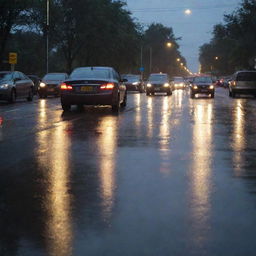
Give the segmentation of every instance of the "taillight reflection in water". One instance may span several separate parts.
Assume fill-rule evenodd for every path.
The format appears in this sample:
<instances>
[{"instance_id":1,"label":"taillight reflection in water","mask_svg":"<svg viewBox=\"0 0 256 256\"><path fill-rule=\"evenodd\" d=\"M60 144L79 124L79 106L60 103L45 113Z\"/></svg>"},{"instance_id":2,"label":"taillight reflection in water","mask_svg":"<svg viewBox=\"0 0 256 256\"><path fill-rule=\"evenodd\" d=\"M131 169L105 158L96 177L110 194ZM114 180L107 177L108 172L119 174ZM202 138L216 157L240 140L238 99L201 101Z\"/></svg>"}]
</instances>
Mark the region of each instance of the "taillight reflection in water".
<instances>
[{"instance_id":1,"label":"taillight reflection in water","mask_svg":"<svg viewBox=\"0 0 256 256\"><path fill-rule=\"evenodd\" d=\"M39 167L45 180L45 189L43 197L43 210L46 214L45 221L45 228L44 235L47 245L48 255L68 256L71 255L72 245L72 237L73 235L71 225L71 200L69 192L70 174L69 158L70 146L69 136L65 132L65 125L61 125L51 130L44 130L37 133L37 160ZM38 118L39 126L43 126L47 119L47 115L45 111L43 111L43 105ZM42 106L44 101L41 101Z\"/></svg>"},{"instance_id":2,"label":"taillight reflection in water","mask_svg":"<svg viewBox=\"0 0 256 256\"><path fill-rule=\"evenodd\" d=\"M160 147L160 152L161 162L160 171L163 173L168 174L170 171L170 144L171 137L170 130L172 126L170 119L171 113L171 109L169 99L171 98L167 97L164 97L162 102L161 117L160 129L159 133Z\"/></svg>"},{"instance_id":3,"label":"taillight reflection in water","mask_svg":"<svg viewBox=\"0 0 256 256\"><path fill-rule=\"evenodd\" d=\"M234 121L232 137L233 141L232 145L234 153L233 159L234 165L234 169L236 173L236 175L240 175L242 171L242 167L244 163L243 152L246 146L245 135L245 114L244 112L243 101L238 99L235 101L235 105L233 111L233 123Z\"/></svg>"},{"instance_id":4,"label":"taillight reflection in water","mask_svg":"<svg viewBox=\"0 0 256 256\"><path fill-rule=\"evenodd\" d=\"M154 112L153 101L152 97L147 97L147 136L150 138L152 138L153 134L153 124Z\"/></svg>"},{"instance_id":5,"label":"taillight reflection in water","mask_svg":"<svg viewBox=\"0 0 256 256\"><path fill-rule=\"evenodd\" d=\"M97 130L101 131L100 136L97 141L98 149L100 156L99 160L100 170L99 176L101 183L101 192L103 211L103 216L104 220L108 222L111 216L114 200L114 196L116 183L115 179L116 163L117 136L117 131L118 127L117 120L115 116L109 116L101 119L99 123L99 126Z\"/></svg>"},{"instance_id":6,"label":"taillight reflection in water","mask_svg":"<svg viewBox=\"0 0 256 256\"><path fill-rule=\"evenodd\" d=\"M191 178L191 187L189 197L189 201L191 202L192 220L192 234L196 246L202 246L207 238L209 230L209 216L211 208L210 198L212 190L211 178L212 170L212 164L213 152L212 145L213 141L212 134L213 127L212 126L213 107L212 104L199 104L194 106L194 113L193 120L194 118L193 133L193 144Z\"/></svg>"}]
</instances>

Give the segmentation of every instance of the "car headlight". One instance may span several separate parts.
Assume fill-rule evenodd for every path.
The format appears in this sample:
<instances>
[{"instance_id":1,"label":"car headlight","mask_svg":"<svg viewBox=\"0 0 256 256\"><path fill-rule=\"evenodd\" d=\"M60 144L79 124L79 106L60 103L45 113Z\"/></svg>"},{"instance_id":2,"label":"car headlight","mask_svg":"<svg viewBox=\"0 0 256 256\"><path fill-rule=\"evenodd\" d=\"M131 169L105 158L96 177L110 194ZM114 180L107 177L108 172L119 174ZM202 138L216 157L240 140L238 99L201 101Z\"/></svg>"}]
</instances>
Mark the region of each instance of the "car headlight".
<instances>
[{"instance_id":1,"label":"car headlight","mask_svg":"<svg viewBox=\"0 0 256 256\"><path fill-rule=\"evenodd\" d=\"M148 88L152 87L152 84L148 83L147 86Z\"/></svg>"},{"instance_id":2,"label":"car headlight","mask_svg":"<svg viewBox=\"0 0 256 256\"><path fill-rule=\"evenodd\" d=\"M182 83L180 83L179 86L182 87L185 85Z\"/></svg>"},{"instance_id":3,"label":"car headlight","mask_svg":"<svg viewBox=\"0 0 256 256\"><path fill-rule=\"evenodd\" d=\"M197 85L193 85L193 89L198 89L198 86Z\"/></svg>"},{"instance_id":4,"label":"car headlight","mask_svg":"<svg viewBox=\"0 0 256 256\"><path fill-rule=\"evenodd\" d=\"M0 84L0 89L8 89L8 84L2 84L1 86Z\"/></svg>"},{"instance_id":5,"label":"car headlight","mask_svg":"<svg viewBox=\"0 0 256 256\"><path fill-rule=\"evenodd\" d=\"M46 84L42 82L40 84L41 89L42 88L46 87Z\"/></svg>"},{"instance_id":6,"label":"car headlight","mask_svg":"<svg viewBox=\"0 0 256 256\"><path fill-rule=\"evenodd\" d=\"M165 83L164 86L165 87L169 87L169 83Z\"/></svg>"},{"instance_id":7,"label":"car headlight","mask_svg":"<svg viewBox=\"0 0 256 256\"><path fill-rule=\"evenodd\" d=\"M131 84L135 85L138 85L140 83L138 82L135 82Z\"/></svg>"},{"instance_id":8,"label":"car headlight","mask_svg":"<svg viewBox=\"0 0 256 256\"><path fill-rule=\"evenodd\" d=\"M210 87L210 89L214 89L214 85L210 85L209 89Z\"/></svg>"}]
</instances>

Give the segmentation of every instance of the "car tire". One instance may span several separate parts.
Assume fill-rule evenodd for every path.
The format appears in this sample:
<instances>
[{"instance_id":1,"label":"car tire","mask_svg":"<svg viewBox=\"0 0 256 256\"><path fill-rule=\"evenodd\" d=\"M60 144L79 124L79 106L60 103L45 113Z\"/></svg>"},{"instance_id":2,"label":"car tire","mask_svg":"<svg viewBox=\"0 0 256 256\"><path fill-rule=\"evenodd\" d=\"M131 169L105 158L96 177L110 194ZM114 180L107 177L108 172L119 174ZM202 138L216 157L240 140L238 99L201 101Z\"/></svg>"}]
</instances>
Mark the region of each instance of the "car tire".
<instances>
[{"instance_id":1,"label":"car tire","mask_svg":"<svg viewBox=\"0 0 256 256\"><path fill-rule=\"evenodd\" d=\"M126 92L122 103L120 104L122 108L125 108L127 104L127 94Z\"/></svg>"},{"instance_id":2,"label":"car tire","mask_svg":"<svg viewBox=\"0 0 256 256\"><path fill-rule=\"evenodd\" d=\"M155 92L152 92L151 95L154 96L155 94Z\"/></svg>"},{"instance_id":3,"label":"car tire","mask_svg":"<svg viewBox=\"0 0 256 256\"><path fill-rule=\"evenodd\" d=\"M31 88L28 95L27 100L28 101L33 101L33 99L34 93L32 88Z\"/></svg>"},{"instance_id":4,"label":"car tire","mask_svg":"<svg viewBox=\"0 0 256 256\"><path fill-rule=\"evenodd\" d=\"M150 92L146 92L146 95L149 96L150 96Z\"/></svg>"},{"instance_id":5,"label":"car tire","mask_svg":"<svg viewBox=\"0 0 256 256\"><path fill-rule=\"evenodd\" d=\"M231 97L234 98L236 97L236 93L233 91L231 91Z\"/></svg>"},{"instance_id":6,"label":"car tire","mask_svg":"<svg viewBox=\"0 0 256 256\"><path fill-rule=\"evenodd\" d=\"M229 91L229 97L232 97L232 94L230 90Z\"/></svg>"},{"instance_id":7,"label":"car tire","mask_svg":"<svg viewBox=\"0 0 256 256\"><path fill-rule=\"evenodd\" d=\"M112 111L116 113L119 112L120 108L120 97L118 94L118 98L116 103L112 104Z\"/></svg>"},{"instance_id":8,"label":"car tire","mask_svg":"<svg viewBox=\"0 0 256 256\"><path fill-rule=\"evenodd\" d=\"M168 96L172 95L172 91L170 89L167 93Z\"/></svg>"},{"instance_id":9,"label":"car tire","mask_svg":"<svg viewBox=\"0 0 256 256\"><path fill-rule=\"evenodd\" d=\"M71 105L70 104L62 103L61 104L63 111L70 111L71 107Z\"/></svg>"},{"instance_id":10,"label":"car tire","mask_svg":"<svg viewBox=\"0 0 256 256\"><path fill-rule=\"evenodd\" d=\"M16 99L16 93L14 89L12 89L11 92L10 96L8 100L9 103L15 103Z\"/></svg>"},{"instance_id":11,"label":"car tire","mask_svg":"<svg viewBox=\"0 0 256 256\"><path fill-rule=\"evenodd\" d=\"M193 93L191 93L190 96L191 99L194 99L195 98L195 94Z\"/></svg>"},{"instance_id":12,"label":"car tire","mask_svg":"<svg viewBox=\"0 0 256 256\"><path fill-rule=\"evenodd\" d=\"M211 93L211 98L214 98L214 93Z\"/></svg>"}]
</instances>

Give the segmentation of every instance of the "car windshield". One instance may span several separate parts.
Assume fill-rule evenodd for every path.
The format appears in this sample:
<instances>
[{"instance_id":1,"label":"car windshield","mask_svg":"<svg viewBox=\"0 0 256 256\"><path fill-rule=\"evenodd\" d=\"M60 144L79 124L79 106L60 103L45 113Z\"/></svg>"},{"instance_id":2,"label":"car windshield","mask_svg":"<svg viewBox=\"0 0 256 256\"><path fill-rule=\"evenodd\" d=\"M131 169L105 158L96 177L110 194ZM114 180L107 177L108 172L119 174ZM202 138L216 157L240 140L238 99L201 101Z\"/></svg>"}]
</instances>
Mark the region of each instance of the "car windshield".
<instances>
[{"instance_id":1,"label":"car windshield","mask_svg":"<svg viewBox=\"0 0 256 256\"><path fill-rule=\"evenodd\" d=\"M256 72L241 72L243 73L239 73L237 76L237 81L256 81Z\"/></svg>"},{"instance_id":2,"label":"car windshield","mask_svg":"<svg viewBox=\"0 0 256 256\"><path fill-rule=\"evenodd\" d=\"M123 75L123 77L122 75L123 79L127 79L128 81L129 82L136 81L140 80L140 76L138 75Z\"/></svg>"},{"instance_id":3,"label":"car windshield","mask_svg":"<svg viewBox=\"0 0 256 256\"><path fill-rule=\"evenodd\" d=\"M46 80L64 80L65 78L65 74L46 74L43 79Z\"/></svg>"},{"instance_id":4,"label":"car windshield","mask_svg":"<svg viewBox=\"0 0 256 256\"><path fill-rule=\"evenodd\" d=\"M8 72L10 73L0 73L0 80L10 80L12 77L12 73Z\"/></svg>"},{"instance_id":5,"label":"car windshield","mask_svg":"<svg viewBox=\"0 0 256 256\"><path fill-rule=\"evenodd\" d=\"M209 77L196 77L195 79L194 77L194 82L197 83L212 83L212 79Z\"/></svg>"},{"instance_id":6,"label":"car windshield","mask_svg":"<svg viewBox=\"0 0 256 256\"><path fill-rule=\"evenodd\" d=\"M181 77L175 77L172 79L176 82L184 82L184 79Z\"/></svg>"},{"instance_id":7,"label":"car windshield","mask_svg":"<svg viewBox=\"0 0 256 256\"><path fill-rule=\"evenodd\" d=\"M150 75L149 80L150 81L167 81L168 79L166 75L160 75L156 74L158 75Z\"/></svg>"},{"instance_id":8,"label":"car windshield","mask_svg":"<svg viewBox=\"0 0 256 256\"><path fill-rule=\"evenodd\" d=\"M80 68L76 69L71 73L70 78L75 79L80 78L93 79L91 78L104 79L110 79L110 71L109 69L105 69L89 68Z\"/></svg>"}]
</instances>

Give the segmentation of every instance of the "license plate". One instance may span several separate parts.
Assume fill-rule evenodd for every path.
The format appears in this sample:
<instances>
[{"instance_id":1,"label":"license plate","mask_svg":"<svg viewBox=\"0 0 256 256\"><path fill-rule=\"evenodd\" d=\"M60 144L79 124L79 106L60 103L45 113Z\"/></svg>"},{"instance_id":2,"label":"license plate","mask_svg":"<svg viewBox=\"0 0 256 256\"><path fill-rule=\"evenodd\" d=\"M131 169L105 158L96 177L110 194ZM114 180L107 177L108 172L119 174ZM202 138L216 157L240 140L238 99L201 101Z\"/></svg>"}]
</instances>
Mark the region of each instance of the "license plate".
<instances>
[{"instance_id":1,"label":"license plate","mask_svg":"<svg viewBox=\"0 0 256 256\"><path fill-rule=\"evenodd\" d=\"M208 90L206 89L202 89L201 92L208 92Z\"/></svg>"},{"instance_id":2,"label":"license plate","mask_svg":"<svg viewBox=\"0 0 256 256\"><path fill-rule=\"evenodd\" d=\"M54 88L49 88L48 90L49 92L53 92L54 90Z\"/></svg>"},{"instance_id":3,"label":"license plate","mask_svg":"<svg viewBox=\"0 0 256 256\"><path fill-rule=\"evenodd\" d=\"M93 87L89 86L82 86L81 89L82 92L92 92L93 91Z\"/></svg>"},{"instance_id":4,"label":"license plate","mask_svg":"<svg viewBox=\"0 0 256 256\"><path fill-rule=\"evenodd\" d=\"M158 91L162 90L160 89L162 88L156 88L153 90Z\"/></svg>"}]
</instances>

